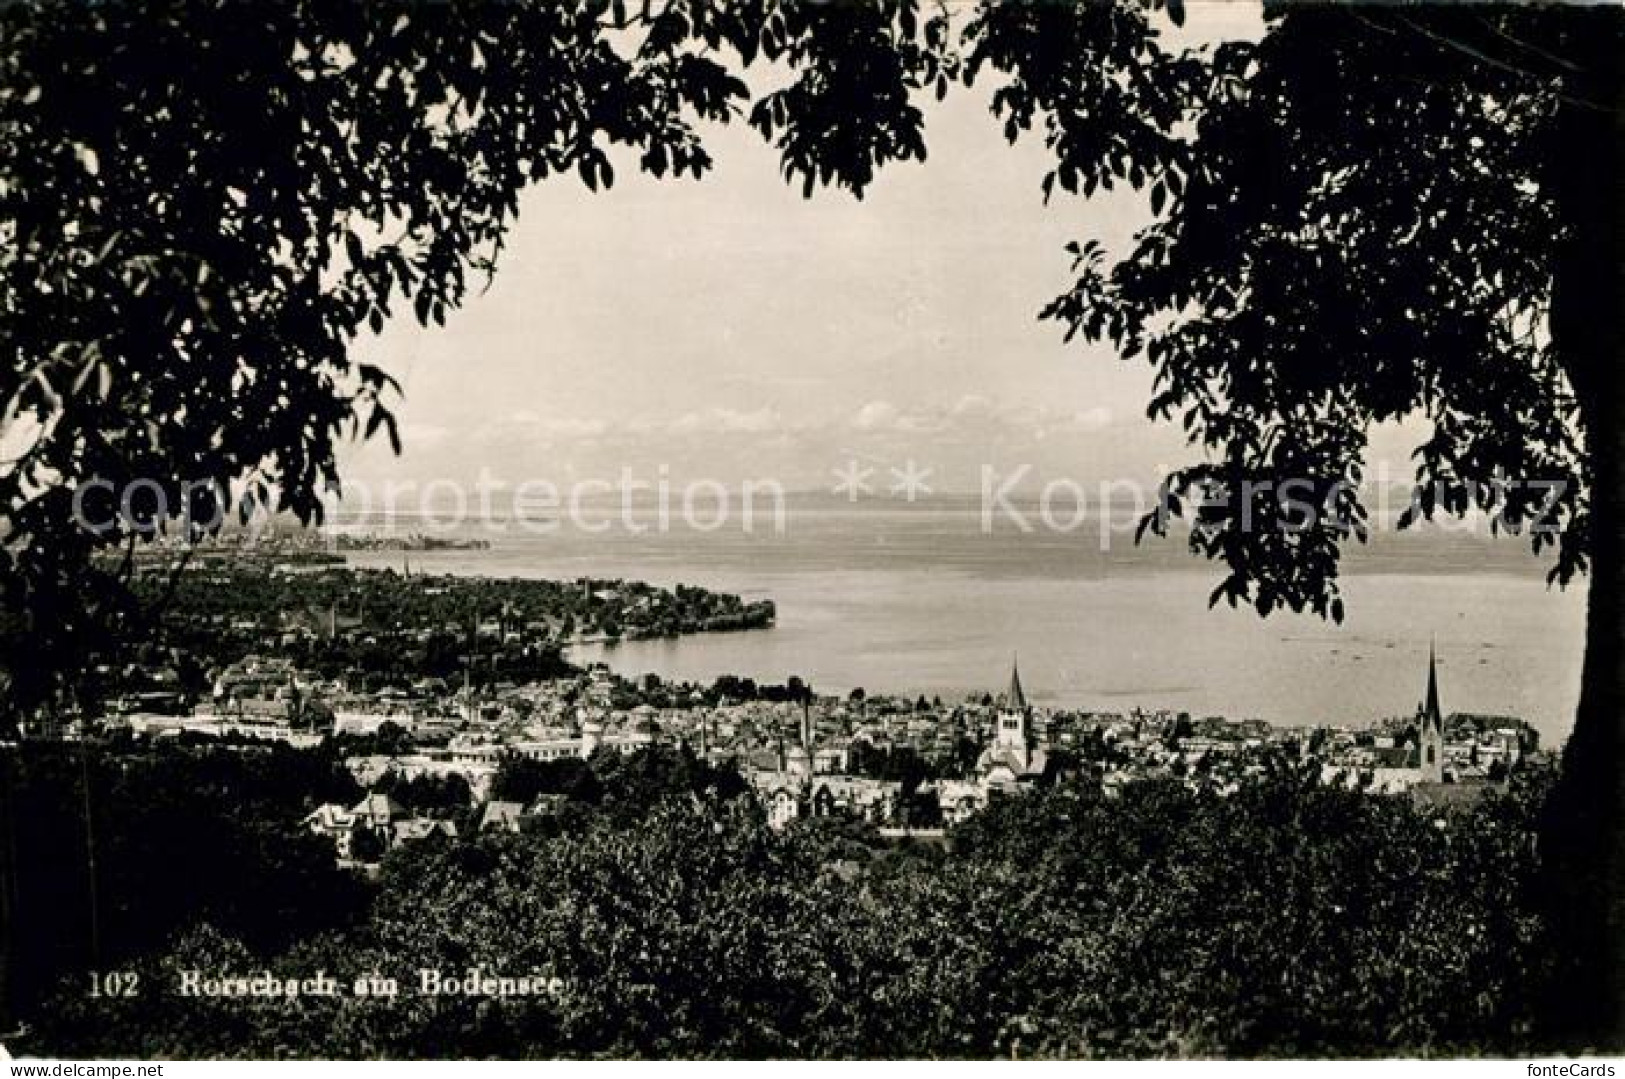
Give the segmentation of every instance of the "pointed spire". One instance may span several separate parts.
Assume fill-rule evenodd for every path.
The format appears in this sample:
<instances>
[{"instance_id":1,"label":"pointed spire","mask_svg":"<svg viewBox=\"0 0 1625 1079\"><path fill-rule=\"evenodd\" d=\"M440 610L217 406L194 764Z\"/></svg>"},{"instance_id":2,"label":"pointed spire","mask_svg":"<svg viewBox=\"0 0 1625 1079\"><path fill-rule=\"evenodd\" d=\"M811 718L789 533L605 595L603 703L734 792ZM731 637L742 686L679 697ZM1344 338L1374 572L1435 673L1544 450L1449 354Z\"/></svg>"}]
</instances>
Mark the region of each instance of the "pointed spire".
<instances>
[{"instance_id":1,"label":"pointed spire","mask_svg":"<svg viewBox=\"0 0 1625 1079\"><path fill-rule=\"evenodd\" d=\"M1008 709L1025 711L1028 706L1020 680L1017 660L1013 652L1012 661L1012 671L1010 683L1004 701L1004 706Z\"/></svg>"},{"instance_id":2,"label":"pointed spire","mask_svg":"<svg viewBox=\"0 0 1625 1079\"><path fill-rule=\"evenodd\" d=\"M1436 667L1436 648L1434 640L1430 637L1430 647L1427 694L1424 706L1423 718L1427 722L1442 726L1442 716L1439 701Z\"/></svg>"}]
</instances>

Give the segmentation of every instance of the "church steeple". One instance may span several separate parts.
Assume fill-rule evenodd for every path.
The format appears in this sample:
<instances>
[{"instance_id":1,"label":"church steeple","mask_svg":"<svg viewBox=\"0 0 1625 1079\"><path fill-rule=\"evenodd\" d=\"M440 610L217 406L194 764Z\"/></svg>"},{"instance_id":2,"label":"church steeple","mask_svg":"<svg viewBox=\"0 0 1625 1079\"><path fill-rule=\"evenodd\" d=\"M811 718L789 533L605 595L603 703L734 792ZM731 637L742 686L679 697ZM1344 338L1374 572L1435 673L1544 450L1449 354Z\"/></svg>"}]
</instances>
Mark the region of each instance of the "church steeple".
<instances>
[{"instance_id":1,"label":"church steeple","mask_svg":"<svg viewBox=\"0 0 1625 1079\"><path fill-rule=\"evenodd\" d=\"M1020 680L1017 660L1013 655L1011 678L1005 697L1001 703L1005 711L1026 711L1028 706Z\"/></svg>"},{"instance_id":2,"label":"church steeple","mask_svg":"<svg viewBox=\"0 0 1625 1079\"><path fill-rule=\"evenodd\" d=\"M1438 783L1443 781L1443 721L1439 698L1435 644L1430 640L1428 680L1426 698L1419 708L1418 759L1420 778L1425 782Z\"/></svg>"},{"instance_id":3,"label":"church steeple","mask_svg":"<svg viewBox=\"0 0 1625 1079\"><path fill-rule=\"evenodd\" d=\"M1442 715L1439 700L1436 665L1436 652L1434 643L1430 638L1430 648L1427 693L1422 714L1423 721L1442 729Z\"/></svg>"},{"instance_id":4,"label":"church steeple","mask_svg":"<svg viewBox=\"0 0 1625 1079\"><path fill-rule=\"evenodd\" d=\"M1009 688L999 702L993 748L1011 759L1016 765L1018 771L1025 771L1031 758L1031 747L1029 743L1029 731L1030 709L1020 680L1018 667L1013 656Z\"/></svg>"}]
</instances>

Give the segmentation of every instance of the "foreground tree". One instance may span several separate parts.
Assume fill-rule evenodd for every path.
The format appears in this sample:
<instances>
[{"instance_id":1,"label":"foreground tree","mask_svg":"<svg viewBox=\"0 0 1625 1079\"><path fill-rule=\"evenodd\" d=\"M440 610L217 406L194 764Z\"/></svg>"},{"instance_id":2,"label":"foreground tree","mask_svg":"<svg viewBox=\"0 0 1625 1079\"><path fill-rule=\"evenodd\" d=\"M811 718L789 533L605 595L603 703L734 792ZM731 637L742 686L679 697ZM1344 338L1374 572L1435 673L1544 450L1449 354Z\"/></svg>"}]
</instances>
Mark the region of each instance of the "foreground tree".
<instances>
[{"instance_id":1,"label":"foreground tree","mask_svg":"<svg viewBox=\"0 0 1625 1079\"><path fill-rule=\"evenodd\" d=\"M1531 991L1549 951L1532 898L1531 793L1517 789L1442 818L1399 799L1325 788L1282 773L1228 799L1160 780L1134 784L1109 802L1081 788L1055 788L1000 803L959 831L955 847L875 850L819 819L774 833L753 804L682 793L631 821L595 809L555 835L497 835L408 845L387 855L369 919L277 949L260 948L223 924L191 931L137 963L144 989L139 999L89 1000L75 981L40 1008L40 1051L72 1055L388 1057L900 1058L1435 1055L1530 1052ZM287 978L327 973L347 988L337 996L278 999L179 995L183 971L246 973L268 968ZM552 989L502 998L418 992L424 970L462 981L472 969L492 976L537 975ZM370 972L399 979L399 996L354 995L348 988Z\"/></svg>"},{"instance_id":2,"label":"foreground tree","mask_svg":"<svg viewBox=\"0 0 1625 1079\"><path fill-rule=\"evenodd\" d=\"M442 322L494 263L526 185L565 175L595 190L613 183L612 147L656 177L701 177L711 165L696 125L739 117L750 98L736 71L760 59L792 73L787 85L754 101L749 121L782 152L786 173L807 185L840 184L860 193L885 161L924 157L921 116L910 95L931 83L946 87L944 18L922 19L910 0L843 10L816 3L737 2L317 3L250 5L230 0L134 0L100 5L47 0L0 9L0 565L0 738L26 711L69 698L86 657L136 635L143 612L126 586L136 545L164 530L192 537L216 531L229 516L286 511L313 522L338 483L333 446L344 437L396 436L389 373L349 359L350 344L403 309L425 324ZM6 1030L6 951L0 948L0 1031ZM9 875L0 844L0 895Z\"/></svg>"},{"instance_id":3,"label":"foreground tree","mask_svg":"<svg viewBox=\"0 0 1625 1079\"><path fill-rule=\"evenodd\" d=\"M1545 843L1580 969L1564 972L1555 1013L1574 1022L1578 1037L1617 1040L1625 1025L1625 788L1620 727L1625 710L1625 409L1617 384L1625 306L1625 13L1616 8L1317 5L1266 4L1267 30L1259 42L1221 44L1195 78L1175 60L1150 67L1152 85L1183 88L1183 124L1142 105L1146 137L1137 145L1097 137L1101 90L1056 62L1053 43L1093 34L1102 13L1087 7L993 8L980 17L981 54L1014 77L997 101L1014 135L1041 122L1058 164L1045 184L1085 192L1123 180L1148 190L1158 217L1115 262L1094 242L1076 248L1078 283L1044 311L1068 331L1148 359L1157 371L1152 417L1178 416L1206 459L1170 478L1166 503L1146 524L1160 532L1189 506L1191 547L1227 569L1211 599L1343 617L1337 579L1342 544L1366 537L1368 513L1359 492L1370 425L1421 414L1433 432L1419 450L1416 498L1400 522L1475 509L1555 555L1550 579L1562 583L1591 570L1583 693Z\"/></svg>"},{"instance_id":4,"label":"foreground tree","mask_svg":"<svg viewBox=\"0 0 1625 1079\"><path fill-rule=\"evenodd\" d=\"M90 5L49 1L0 11L0 342L0 446L0 662L9 681L4 703L27 708L53 696L75 664L131 612L121 567L93 559L167 528L196 535L216 530L228 514L285 510L311 522L336 484L335 439L382 432L396 443L389 373L350 360L349 344L404 308L425 324L443 322L477 278L491 272L526 185L565 174L596 190L613 182L612 146L657 177L701 177L711 164L695 125L736 117L749 96L734 70L761 58L786 66L797 78L755 102L750 121L782 151L787 174L862 191L884 161L924 156L919 112L909 95L943 75L910 0L851 10L791 3L279 4L260 8L225 0ZM941 16L928 36L946 42Z\"/></svg>"}]
</instances>

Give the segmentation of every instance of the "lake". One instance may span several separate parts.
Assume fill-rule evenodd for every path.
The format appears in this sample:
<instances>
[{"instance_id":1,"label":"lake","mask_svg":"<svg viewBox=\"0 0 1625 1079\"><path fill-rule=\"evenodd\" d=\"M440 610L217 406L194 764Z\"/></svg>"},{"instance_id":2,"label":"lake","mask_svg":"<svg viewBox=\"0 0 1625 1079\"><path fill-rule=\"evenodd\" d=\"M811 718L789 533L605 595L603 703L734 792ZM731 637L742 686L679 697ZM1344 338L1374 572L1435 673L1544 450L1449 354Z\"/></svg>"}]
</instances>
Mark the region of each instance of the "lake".
<instances>
[{"instance_id":1,"label":"lake","mask_svg":"<svg viewBox=\"0 0 1625 1079\"><path fill-rule=\"evenodd\" d=\"M1102 546L1095 530L1025 533L1003 522L984 530L978 511L963 508L823 509L791 511L782 533L767 527L633 532L620 524L594 535L565 527L544 536L503 520L443 532L488 539L489 550L350 554L356 566L411 564L414 571L495 576L636 578L667 586L682 583L776 601L779 624L769 630L573 648L577 662L603 661L618 672L708 682L725 672L775 682L797 673L821 691L921 694L951 699L1001 688L1017 655L1025 687L1039 704L1117 711L1139 706L1298 723L1363 724L1414 710L1424 690L1429 640L1436 639L1444 708L1523 716L1551 746L1567 736L1577 698L1584 616L1583 589L1547 589L1543 563L1521 540L1472 532L1374 533L1370 544L1350 550L1342 580L1348 618L1341 626L1310 617L1207 607L1219 571L1186 552L1180 540L1151 538L1141 547L1121 532ZM413 532L412 521L373 519L357 527Z\"/></svg>"}]
</instances>

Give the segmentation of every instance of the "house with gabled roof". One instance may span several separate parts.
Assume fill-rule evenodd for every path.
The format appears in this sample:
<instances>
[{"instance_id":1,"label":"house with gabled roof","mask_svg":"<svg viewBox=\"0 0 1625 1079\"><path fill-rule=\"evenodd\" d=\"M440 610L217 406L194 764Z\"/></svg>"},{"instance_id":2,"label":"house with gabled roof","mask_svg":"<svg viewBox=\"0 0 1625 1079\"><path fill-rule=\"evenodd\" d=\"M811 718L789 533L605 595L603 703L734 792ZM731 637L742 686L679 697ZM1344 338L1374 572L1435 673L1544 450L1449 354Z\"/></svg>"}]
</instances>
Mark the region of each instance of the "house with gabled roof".
<instances>
[{"instance_id":1,"label":"house with gabled roof","mask_svg":"<svg viewBox=\"0 0 1625 1079\"><path fill-rule=\"evenodd\" d=\"M386 793L374 792L369 794L350 810L355 824L368 826L382 834L387 834L394 822L406 816L405 810Z\"/></svg>"},{"instance_id":2,"label":"house with gabled roof","mask_svg":"<svg viewBox=\"0 0 1625 1079\"><path fill-rule=\"evenodd\" d=\"M480 832L497 831L516 833L521 831L525 807L522 802L502 800L494 800L487 802L482 813L479 826Z\"/></svg>"}]
</instances>

